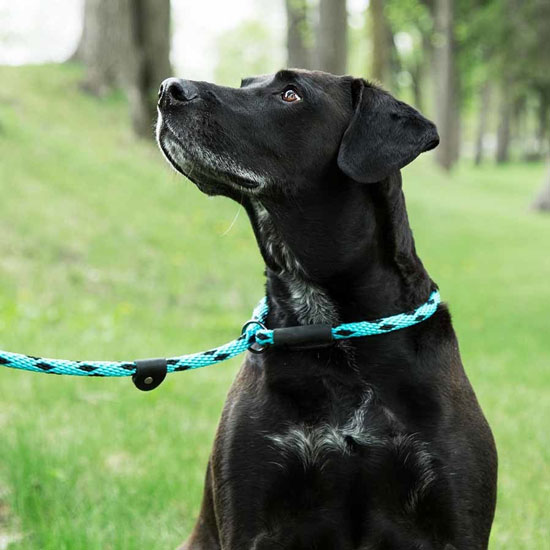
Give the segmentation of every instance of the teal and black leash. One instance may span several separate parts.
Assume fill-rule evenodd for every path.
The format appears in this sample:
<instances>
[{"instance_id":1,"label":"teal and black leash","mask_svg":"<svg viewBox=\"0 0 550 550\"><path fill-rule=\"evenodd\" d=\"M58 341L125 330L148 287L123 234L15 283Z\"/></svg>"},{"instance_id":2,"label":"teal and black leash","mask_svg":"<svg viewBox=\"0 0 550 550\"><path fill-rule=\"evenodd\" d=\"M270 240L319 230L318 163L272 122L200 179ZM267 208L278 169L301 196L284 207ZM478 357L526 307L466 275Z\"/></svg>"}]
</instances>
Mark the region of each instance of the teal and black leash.
<instances>
[{"instance_id":1,"label":"teal and black leash","mask_svg":"<svg viewBox=\"0 0 550 550\"><path fill-rule=\"evenodd\" d=\"M261 353L270 347L285 347L293 349L311 349L328 346L338 340L385 334L415 325L427 319L435 313L440 303L440 296L437 290L432 293L427 301L413 311L394 315L371 321L365 321L342 324L335 327L328 325L308 325L271 329L266 328L265 323L268 312L267 300L265 296L256 307L250 320L246 322L238 338L218 347L206 351L176 357L117 362L111 361L78 361L37 357L0 350L0 365L16 369L60 375L106 377L132 376L134 384L140 389L146 391L156 388L164 379L167 373L190 370L213 365L232 358L248 350L255 353Z\"/></svg>"}]
</instances>

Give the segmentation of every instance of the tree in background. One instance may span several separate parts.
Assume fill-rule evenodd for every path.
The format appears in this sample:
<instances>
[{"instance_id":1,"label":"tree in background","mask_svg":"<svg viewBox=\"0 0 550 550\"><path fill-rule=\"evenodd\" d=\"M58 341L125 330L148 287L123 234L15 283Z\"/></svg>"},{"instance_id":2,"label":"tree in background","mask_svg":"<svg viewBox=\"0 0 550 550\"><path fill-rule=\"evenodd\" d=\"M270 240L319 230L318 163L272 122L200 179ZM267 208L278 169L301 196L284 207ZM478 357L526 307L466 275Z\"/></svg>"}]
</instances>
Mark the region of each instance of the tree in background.
<instances>
[{"instance_id":1,"label":"tree in background","mask_svg":"<svg viewBox=\"0 0 550 550\"><path fill-rule=\"evenodd\" d=\"M299 68L303 68L307 69L312 67L312 57L313 53L311 48L312 36L308 15L308 5L306 0L285 0L287 19L287 67Z\"/></svg>"},{"instance_id":2,"label":"tree in background","mask_svg":"<svg viewBox=\"0 0 550 550\"><path fill-rule=\"evenodd\" d=\"M550 84L541 82L540 84L535 84L535 90L538 97L538 119L537 138L538 152L540 156L542 156L549 140L550 112Z\"/></svg>"},{"instance_id":3,"label":"tree in background","mask_svg":"<svg viewBox=\"0 0 550 550\"><path fill-rule=\"evenodd\" d=\"M336 74L344 74L347 70L347 29L348 25L347 20L347 11L346 0L319 0L319 22L317 36L317 67L321 70Z\"/></svg>"},{"instance_id":4,"label":"tree in background","mask_svg":"<svg viewBox=\"0 0 550 550\"><path fill-rule=\"evenodd\" d=\"M172 74L169 58L170 50L170 0L86 0L82 36L73 58L83 62L86 69L84 88L94 94L101 95L114 88L120 87L124 89L129 99L132 124L136 135L150 138L155 117L156 94L161 81Z\"/></svg>"},{"instance_id":5,"label":"tree in background","mask_svg":"<svg viewBox=\"0 0 550 550\"><path fill-rule=\"evenodd\" d=\"M524 68L527 72L530 85L539 102L538 115L538 128L537 132L539 152L543 155L545 148L548 155L550 155L549 115L550 103L550 57L548 50L550 31L550 3L546 0L529 0L524 7L524 22L529 22L529 34L525 37L526 41L524 52L525 58L528 62ZM550 163L542 189L534 201L534 207L539 210L550 211Z\"/></svg>"},{"instance_id":6,"label":"tree in background","mask_svg":"<svg viewBox=\"0 0 550 550\"><path fill-rule=\"evenodd\" d=\"M477 16L466 26L468 30L467 49L471 52L477 51L478 55L467 58L474 72L484 77L477 81L479 113L478 127L483 127L482 117L486 118L490 105L485 96L490 94L486 87L495 88L497 125L495 158L497 163L506 163L510 158L513 137L521 147L523 156L527 158L539 158L548 145L545 138L548 119L548 109L545 97L550 90L550 57L545 46L550 28L550 4L545 0L461 0ZM531 121L538 116L538 129L533 133ZM476 153L476 158L480 161L482 156ZM462 74L469 74L463 67Z\"/></svg>"},{"instance_id":7,"label":"tree in background","mask_svg":"<svg viewBox=\"0 0 550 550\"><path fill-rule=\"evenodd\" d=\"M120 70L120 58L124 56L123 50L130 47L126 40L128 33L129 19L127 11L128 6L119 0L108 1L104 0L86 0L84 7L83 28L81 38L72 59L83 62L87 71L83 85L84 89L96 95L103 95L121 83Z\"/></svg>"},{"instance_id":8,"label":"tree in background","mask_svg":"<svg viewBox=\"0 0 550 550\"><path fill-rule=\"evenodd\" d=\"M512 135L516 137L518 142L522 143L524 155L531 158L538 158L549 151L550 138L548 134L550 101L550 57L548 53L548 44L550 28L550 3L546 0L479 0L491 16L486 18L485 29L478 38L479 43L488 44L488 61L492 66L492 74L500 89L500 102L498 120L496 160L501 164L510 158L510 147ZM550 209L550 174L545 180L542 190L534 201L534 207L540 209ZM529 108L537 119L535 132L530 132L525 123ZM529 150L529 143L536 142L535 150Z\"/></svg>"},{"instance_id":9,"label":"tree in background","mask_svg":"<svg viewBox=\"0 0 550 550\"><path fill-rule=\"evenodd\" d=\"M513 52L505 42L513 43L513 49L522 46L517 38L513 36L515 32L520 32L520 25L516 10L521 8L517 0L502 0L499 4L499 10L497 22L497 38L502 42L500 57L495 59L498 65L499 102L498 113L497 141L495 159L498 165L509 161L509 155L512 126L513 107L518 95L520 81L518 61L514 58L520 51Z\"/></svg>"},{"instance_id":10,"label":"tree in background","mask_svg":"<svg viewBox=\"0 0 550 550\"><path fill-rule=\"evenodd\" d=\"M480 86L478 100L478 119L476 129L475 143L474 160L475 165L479 166L483 162L485 136L486 136L490 110L491 92L492 91L491 84L489 79L485 79Z\"/></svg>"},{"instance_id":11,"label":"tree in background","mask_svg":"<svg viewBox=\"0 0 550 550\"><path fill-rule=\"evenodd\" d=\"M541 190L537 196L532 206L535 210L546 211L550 211L550 163L547 170L546 178Z\"/></svg>"},{"instance_id":12,"label":"tree in background","mask_svg":"<svg viewBox=\"0 0 550 550\"><path fill-rule=\"evenodd\" d=\"M500 91L498 118L496 153L495 158L497 164L502 164L509 161L509 154L511 134L512 104L512 94L510 88L512 85L511 79L504 78L501 84Z\"/></svg>"},{"instance_id":13,"label":"tree in background","mask_svg":"<svg viewBox=\"0 0 550 550\"><path fill-rule=\"evenodd\" d=\"M439 165L449 171L458 159L459 153L459 111L458 89L459 85L456 56L454 0L436 0L434 18L434 72L436 107L435 118L441 139L440 145L436 150L436 159Z\"/></svg>"},{"instance_id":14,"label":"tree in background","mask_svg":"<svg viewBox=\"0 0 550 550\"><path fill-rule=\"evenodd\" d=\"M492 0L460 0L460 7L459 20L468 22L461 25L462 30L459 57L459 71L461 75L462 91L466 105L469 99L473 107L472 112L476 119L473 138L474 150L474 165L480 165L484 159L486 139L494 115L492 107L497 105L496 91L500 73L496 70L495 57L498 47L496 36L499 32L497 22L500 15L500 7Z\"/></svg>"},{"instance_id":15,"label":"tree in background","mask_svg":"<svg viewBox=\"0 0 550 550\"><path fill-rule=\"evenodd\" d=\"M391 70L391 56L393 44L393 37L392 32L388 18L385 12L384 0L371 0L369 5L370 23L369 29L370 33L372 46L371 71L370 77L376 80L385 86L390 88Z\"/></svg>"},{"instance_id":16,"label":"tree in background","mask_svg":"<svg viewBox=\"0 0 550 550\"><path fill-rule=\"evenodd\" d=\"M390 67L391 71L390 88L399 88L404 91L410 86L413 97L413 103L417 109L423 111L428 108L428 103L425 99L430 86L431 72L431 61L433 57L432 37L433 33L433 4L431 0L386 0L384 4L391 37Z\"/></svg>"}]
</instances>

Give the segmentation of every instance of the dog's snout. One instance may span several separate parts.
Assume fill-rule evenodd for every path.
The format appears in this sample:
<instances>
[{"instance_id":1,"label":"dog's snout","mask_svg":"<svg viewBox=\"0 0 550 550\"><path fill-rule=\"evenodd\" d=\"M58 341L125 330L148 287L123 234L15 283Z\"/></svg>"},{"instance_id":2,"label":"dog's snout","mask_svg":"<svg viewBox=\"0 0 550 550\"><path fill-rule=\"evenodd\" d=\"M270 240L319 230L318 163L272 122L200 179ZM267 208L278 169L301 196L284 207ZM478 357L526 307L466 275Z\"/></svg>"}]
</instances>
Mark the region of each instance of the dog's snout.
<instances>
[{"instance_id":1,"label":"dog's snout","mask_svg":"<svg viewBox=\"0 0 550 550\"><path fill-rule=\"evenodd\" d=\"M175 78L169 78L163 81L159 89L159 104L164 105L170 103L175 104L188 102L198 98L198 90L193 82Z\"/></svg>"}]
</instances>

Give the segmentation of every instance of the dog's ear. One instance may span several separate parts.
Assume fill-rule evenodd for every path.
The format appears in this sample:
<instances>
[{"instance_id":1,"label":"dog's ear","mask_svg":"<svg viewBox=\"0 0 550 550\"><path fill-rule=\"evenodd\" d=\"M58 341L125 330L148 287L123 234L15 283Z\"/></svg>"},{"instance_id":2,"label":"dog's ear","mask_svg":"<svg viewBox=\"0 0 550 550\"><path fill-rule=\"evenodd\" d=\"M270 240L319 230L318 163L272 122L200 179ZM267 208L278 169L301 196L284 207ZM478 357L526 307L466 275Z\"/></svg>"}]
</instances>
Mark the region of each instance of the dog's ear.
<instances>
[{"instance_id":1,"label":"dog's ear","mask_svg":"<svg viewBox=\"0 0 550 550\"><path fill-rule=\"evenodd\" d=\"M421 153L436 147L440 141L435 125L410 106L394 98L388 93L360 79L355 79L352 83L352 93L354 100L355 110L350 123L342 138L337 161L340 168L344 173L356 181L363 183L375 183L383 180L391 174L410 163Z\"/></svg>"}]
</instances>

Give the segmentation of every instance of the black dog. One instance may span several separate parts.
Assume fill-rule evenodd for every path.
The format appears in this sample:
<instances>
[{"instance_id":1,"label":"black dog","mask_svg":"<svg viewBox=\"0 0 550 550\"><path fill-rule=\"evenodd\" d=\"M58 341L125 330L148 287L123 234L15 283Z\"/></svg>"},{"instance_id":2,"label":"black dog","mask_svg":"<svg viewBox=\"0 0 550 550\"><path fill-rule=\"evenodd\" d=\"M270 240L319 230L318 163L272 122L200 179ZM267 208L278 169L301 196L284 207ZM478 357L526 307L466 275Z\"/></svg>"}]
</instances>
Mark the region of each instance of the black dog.
<instances>
[{"instance_id":1,"label":"black dog","mask_svg":"<svg viewBox=\"0 0 550 550\"><path fill-rule=\"evenodd\" d=\"M270 348L263 354L248 356L229 395L208 466L204 499L197 525L183 548L189 550L352 550L486 550L495 506L497 457L492 435L463 369L448 309L442 305L432 317L413 327L378 336L354 339L323 349L297 350ZM416 111L365 80L313 72L283 70L275 75L244 79L240 89L175 79L165 81L160 90L157 139L169 162L207 194L222 194L243 203L249 215L266 266L269 328L370 320L411 310L425 302L436 287L417 256L402 194L400 169L424 151L434 148L439 140L435 126Z\"/></svg>"}]
</instances>

